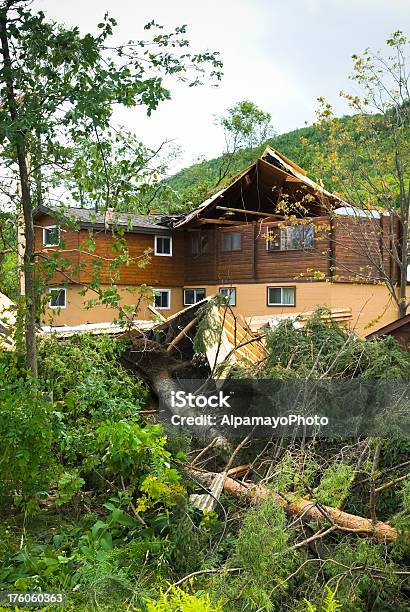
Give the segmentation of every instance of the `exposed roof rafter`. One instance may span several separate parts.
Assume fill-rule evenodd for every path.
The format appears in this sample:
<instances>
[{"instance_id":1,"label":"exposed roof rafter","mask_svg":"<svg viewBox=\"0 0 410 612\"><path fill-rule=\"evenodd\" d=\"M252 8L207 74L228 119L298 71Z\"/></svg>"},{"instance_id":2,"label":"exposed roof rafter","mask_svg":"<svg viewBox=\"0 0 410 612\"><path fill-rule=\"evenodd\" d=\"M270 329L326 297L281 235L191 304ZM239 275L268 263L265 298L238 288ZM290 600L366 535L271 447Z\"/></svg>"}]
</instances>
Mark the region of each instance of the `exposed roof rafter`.
<instances>
[{"instance_id":1,"label":"exposed roof rafter","mask_svg":"<svg viewBox=\"0 0 410 612\"><path fill-rule=\"evenodd\" d=\"M220 219L221 215L213 216L217 212L222 211L253 216L265 219L270 219L274 216L283 218L283 215L277 215L275 209L271 211L267 204L269 190L279 189L279 198L288 184L289 194L294 197L291 184L299 185L300 189L304 188L318 200L309 204L314 215L318 214L318 209L327 209L331 206L350 206L342 198L325 190L321 185L308 178L305 170L271 147L267 147L260 157L233 180L226 188L222 189L174 224L175 228L188 226L194 223L204 224L209 223L224 225L240 224L239 221ZM258 200L258 209L251 210L250 201L256 198L256 192ZM245 192L243 182L244 177L251 178L246 186ZM243 204L243 208L237 207L239 203ZM206 215L206 219L201 220L202 215ZM224 197L224 205L220 204ZM263 199L264 204L260 205Z\"/></svg>"}]
</instances>

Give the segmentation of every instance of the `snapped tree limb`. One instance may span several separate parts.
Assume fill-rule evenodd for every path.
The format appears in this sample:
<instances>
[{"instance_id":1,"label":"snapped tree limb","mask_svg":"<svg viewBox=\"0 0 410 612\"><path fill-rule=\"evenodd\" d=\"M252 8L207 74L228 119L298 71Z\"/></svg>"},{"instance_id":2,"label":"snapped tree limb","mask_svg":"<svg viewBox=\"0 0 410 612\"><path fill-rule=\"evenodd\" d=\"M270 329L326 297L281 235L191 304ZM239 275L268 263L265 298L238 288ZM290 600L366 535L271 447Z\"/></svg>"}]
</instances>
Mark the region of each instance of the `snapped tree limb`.
<instances>
[{"instance_id":1,"label":"snapped tree limb","mask_svg":"<svg viewBox=\"0 0 410 612\"><path fill-rule=\"evenodd\" d=\"M396 529L386 523L379 521L373 522L369 519L348 513L329 506L318 507L314 501L301 498L290 502L276 493L276 500L284 509L286 513L294 517L302 517L321 523L327 521L338 530L351 532L359 535L372 536L381 541L393 542L399 537ZM263 486L255 484L238 482L227 476L224 482L224 492L238 497L242 497L256 501L271 495L272 491ZM191 469L187 469L185 473L208 485L219 474Z\"/></svg>"}]
</instances>

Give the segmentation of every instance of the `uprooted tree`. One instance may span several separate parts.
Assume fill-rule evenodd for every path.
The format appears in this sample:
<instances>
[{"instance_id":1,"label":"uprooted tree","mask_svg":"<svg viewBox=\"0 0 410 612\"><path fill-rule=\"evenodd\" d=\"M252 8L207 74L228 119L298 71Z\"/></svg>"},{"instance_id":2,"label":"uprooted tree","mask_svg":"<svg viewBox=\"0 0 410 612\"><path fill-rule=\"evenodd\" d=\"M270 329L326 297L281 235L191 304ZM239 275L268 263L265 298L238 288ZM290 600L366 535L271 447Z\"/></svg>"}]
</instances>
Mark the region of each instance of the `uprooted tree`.
<instances>
[{"instance_id":1,"label":"uprooted tree","mask_svg":"<svg viewBox=\"0 0 410 612\"><path fill-rule=\"evenodd\" d=\"M178 387L178 377L210 377L212 367L194 347L196 332L185 318L171 330L169 322L144 338L134 330L119 340L80 334L65 340L41 339L39 380L32 381L11 352L0 355L3 384L0 390L2 447L0 506L18 530L5 532L0 579L2 588L12 588L16 579L22 584L48 590L65 586L70 602L80 610L90 596L103 609L121 609L127 605L142 608L157 597L164 605L187 593L196 611L206 594L209 610L220 609L229 611L337 609L328 602L340 602L346 612L408 609L409 439L401 436L345 438L302 437L230 438L231 448L222 450L213 435L205 447L199 437L164 436L161 426L152 422L155 406L141 380L120 367L121 358L153 382L152 395ZM269 380L273 390L281 380L310 382L342 380L363 381L396 380L409 384L410 356L390 338L372 342L357 339L318 312L300 329L287 320L266 335L267 358L256 367L234 365L224 383L238 379ZM51 539L43 527L39 535L32 527L52 519L57 508L59 524ZM12 514L24 508L22 516Z\"/></svg>"}]
</instances>

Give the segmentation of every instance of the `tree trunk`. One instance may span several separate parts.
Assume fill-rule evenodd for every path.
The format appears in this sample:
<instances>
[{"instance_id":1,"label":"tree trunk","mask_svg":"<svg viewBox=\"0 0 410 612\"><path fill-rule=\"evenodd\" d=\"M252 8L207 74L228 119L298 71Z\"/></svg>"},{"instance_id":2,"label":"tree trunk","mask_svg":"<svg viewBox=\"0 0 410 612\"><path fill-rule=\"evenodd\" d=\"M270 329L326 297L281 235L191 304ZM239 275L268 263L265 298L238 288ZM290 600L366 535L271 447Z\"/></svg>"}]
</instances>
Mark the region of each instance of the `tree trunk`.
<instances>
[{"instance_id":1,"label":"tree trunk","mask_svg":"<svg viewBox=\"0 0 410 612\"><path fill-rule=\"evenodd\" d=\"M3 57L3 81L6 91L8 109L10 114L12 135L9 140L15 146L20 178L22 202L25 230L25 248L24 261L26 310L25 317L25 341L26 363L33 377L37 377L37 357L35 313L36 309L36 296L34 278L33 258L34 250L34 232L29 179L26 155L26 136L23 130L17 130L18 117L16 100L14 90L13 71L9 48L7 26L7 8L3 8L0 14L0 33L1 49Z\"/></svg>"},{"instance_id":2,"label":"tree trunk","mask_svg":"<svg viewBox=\"0 0 410 612\"><path fill-rule=\"evenodd\" d=\"M408 222L404 219L402 219L401 253L401 265L399 269L400 278L399 281L399 303L398 307L399 319L407 315L407 276L408 254Z\"/></svg>"},{"instance_id":3,"label":"tree trunk","mask_svg":"<svg viewBox=\"0 0 410 612\"><path fill-rule=\"evenodd\" d=\"M162 348L159 344L143 337L133 341L132 348L125 351L122 357L122 361L125 366L138 371L147 381L152 391L158 398L162 411L172 415L181 415L181 410L176 410L171 401L172 393L176 394L182 388L177 380L173 380L173 374L177 371L181 372L188 367L192 367L192 361L180 361L172 356L172 352ZM204 436L217 439L216 446L223 452L231 450L229 443L217 427L210 425L206 429L199 426L195 433L200 438ZM183 415L194 417L204 414L202 409L188 407L183 410ZM195 431L194 426L190 431Z\"/></svg>"},{"instance_id":4,"label":"tree trunk","mask_svg":"<svg viewBox=\"0 0 410 612\"><path fill-rule=\"evenodd\" d=\"M43 187L42 164L41 134L39 129L37 127L35 140L33 166L32 173L34 178L35 186L35 199L34 197L35 207L43 205Z\"/></svg>"},{"instance_id":5,"label":"tree trunk","mask_svg":"<svg viewBox=\"0 0 410 612\"><path fill-rule=\"evenodd\" d=\"M369 519L347 513L336 508L325 506L318 506L314 501L301 498L289 502L279 494L275 494L268 488L255 484L243 483L227 477L224 483L224 492L239 497L246 497L254 502L274 494L276 500L290 516L312 520L320 524L328 522L340 529L361 535L372 536L381 541L394 542L398 536L397 531L388 524L380 521L373 522ZM209 485L218 474L187 468L185 472L199 481Z\"/></svg>"}]
</instances>

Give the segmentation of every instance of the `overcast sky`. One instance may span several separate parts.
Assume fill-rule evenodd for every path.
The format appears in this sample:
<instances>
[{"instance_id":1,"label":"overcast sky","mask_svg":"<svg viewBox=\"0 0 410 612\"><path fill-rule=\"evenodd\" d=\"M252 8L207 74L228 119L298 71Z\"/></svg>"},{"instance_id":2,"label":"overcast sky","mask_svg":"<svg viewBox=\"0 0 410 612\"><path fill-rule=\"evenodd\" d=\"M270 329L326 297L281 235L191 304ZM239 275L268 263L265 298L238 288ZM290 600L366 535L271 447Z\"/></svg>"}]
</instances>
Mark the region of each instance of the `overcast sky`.
<instances>
[{"instance_id":1,"label":"overcast sky","mask_svg":"<svg viewBox=\"0 0 410 612\"><path fill-rule=\"evenodd\" d=\"M140 108L116 112L116 120L135 132L146 145L156 146L166 138L175 141L182 149L182 157L174 163L174 170L189 164L199 156L212 157L220 154L223 144L222 133L213 124L214 118L237 101L249 99L271 114L274 127L280 133L301 127L315 119L316 97L323 95L333 103L339 115L347 110L338 100L339 90L353 88L347 77L351 69L351 55L368 47L379 49L393 31L400 29L410 34L410 0L209 0L198 2L190 0L35 0L32 8L40 8L51 18L69 25L78 25L83 32L92 31L106 12L117 19L116 41L144 37L143 24L154 19L169 29L182 24L188 24L188 35L195 50L219 50L224 63L224 78L218 89L208 85L192 89L178 84L173 87L172 100L166 102L148 119Z\"/></svg>"}]
</instances>

